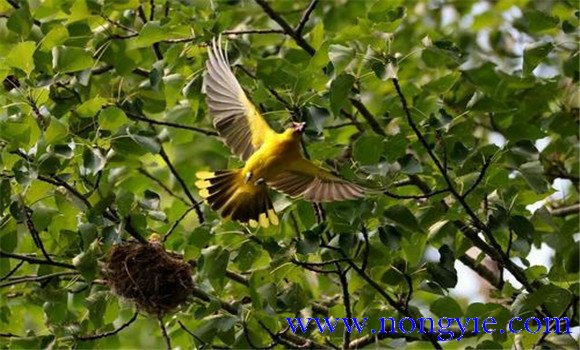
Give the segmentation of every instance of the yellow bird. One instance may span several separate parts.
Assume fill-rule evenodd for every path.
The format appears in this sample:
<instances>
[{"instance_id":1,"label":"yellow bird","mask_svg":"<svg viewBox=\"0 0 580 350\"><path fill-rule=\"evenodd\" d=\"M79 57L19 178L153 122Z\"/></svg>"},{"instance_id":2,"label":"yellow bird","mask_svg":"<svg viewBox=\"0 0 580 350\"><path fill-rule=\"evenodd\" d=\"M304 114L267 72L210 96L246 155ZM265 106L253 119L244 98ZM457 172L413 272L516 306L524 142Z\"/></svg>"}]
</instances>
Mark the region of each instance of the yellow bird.
<instances>
[{"instance_id":1,"label":"yellow bird","mask_svg":"<svg viewBox=\"0 0 580 350\"><path fill-rule=\"evenodd\" d=\"M253 227L274 225L278 225L278 218L268 194L268 186L293 197L301 197L310 202L327 202L363 198L364 192L362 188L345 180L314 164L302 156L300 139L305 127L305 123L295 123L280 134L273 130L247 97L230 68L229 62L219 43L214 39L208 50L207 72L203 84L209 111L213 118L213 124L225 142L245 163L244 167L236 170L223 170L212 172L203 171L196 174L199 179L195 184L200 189L199 193L213 209L220 212L221 216L249 224Z\"/></svg>"}]
</instances>

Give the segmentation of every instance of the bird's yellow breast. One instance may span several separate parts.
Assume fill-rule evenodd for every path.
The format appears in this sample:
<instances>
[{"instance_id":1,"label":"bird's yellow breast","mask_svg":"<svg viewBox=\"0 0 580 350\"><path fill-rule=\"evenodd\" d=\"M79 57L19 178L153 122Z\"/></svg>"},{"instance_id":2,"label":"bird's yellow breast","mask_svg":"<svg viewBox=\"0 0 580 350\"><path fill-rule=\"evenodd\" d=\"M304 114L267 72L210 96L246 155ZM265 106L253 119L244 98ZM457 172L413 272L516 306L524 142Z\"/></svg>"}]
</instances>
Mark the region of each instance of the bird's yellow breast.
<instances>
[{"instance_id":1,"label":"bird's yellow breast","mask_svg":"<svg viewBox=\"0 0 580 350\"><path fill-rule=\"evenodd\" d=\"M299 148L299 143L287 132L279 134L279 133L272 134L267 137L262 145L247 161L244 167L244 174L250 172L254 179L264 178L267 181L286 169L284 164L294 157L300 157Z\"/></svg>"}]
</instances>

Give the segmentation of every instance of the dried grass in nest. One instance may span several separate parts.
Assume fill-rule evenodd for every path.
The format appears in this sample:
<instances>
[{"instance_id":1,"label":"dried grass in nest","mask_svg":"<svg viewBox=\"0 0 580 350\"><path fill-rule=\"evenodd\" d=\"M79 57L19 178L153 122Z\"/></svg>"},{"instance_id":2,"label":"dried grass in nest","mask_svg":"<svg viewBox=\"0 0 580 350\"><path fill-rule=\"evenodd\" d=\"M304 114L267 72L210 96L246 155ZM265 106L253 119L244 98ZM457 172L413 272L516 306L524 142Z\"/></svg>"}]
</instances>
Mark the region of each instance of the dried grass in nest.
<instances>
[{"instance_id":1,"label":"dried grass in nest","mask_svg":"<svg viewBox=\"0 0 580 350\"><path fill-rule=\"evenodd\" d=\"M146 244L135 242L125 242L113 247L103 270L104 277L115 293L136 303L140 309L152 314L162 315L174 310L191 296L193 290L192 271L191 266L181 259L171 255L157 242Z\"/></svg>"}]
</instances>

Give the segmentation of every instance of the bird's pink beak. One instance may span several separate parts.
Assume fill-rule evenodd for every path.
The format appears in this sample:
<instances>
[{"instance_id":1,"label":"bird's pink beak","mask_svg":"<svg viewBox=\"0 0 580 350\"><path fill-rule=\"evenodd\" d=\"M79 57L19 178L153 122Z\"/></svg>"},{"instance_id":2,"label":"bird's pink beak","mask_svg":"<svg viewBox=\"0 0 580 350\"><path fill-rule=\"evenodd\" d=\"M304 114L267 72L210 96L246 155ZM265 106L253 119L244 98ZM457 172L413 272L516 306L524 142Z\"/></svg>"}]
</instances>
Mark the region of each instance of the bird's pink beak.
<instances>
[{"instance_id":1,"label":"bird's pink beak","mask_svg":"<svg viewBox=\"0 0 580 350\"><path fill-rule=\"evenodd\" d=\"M304 122L296 123L298 122L293 122L292 124L295 131L302 133L304 131L306 123Z\"/></svg>"}]
</instances>

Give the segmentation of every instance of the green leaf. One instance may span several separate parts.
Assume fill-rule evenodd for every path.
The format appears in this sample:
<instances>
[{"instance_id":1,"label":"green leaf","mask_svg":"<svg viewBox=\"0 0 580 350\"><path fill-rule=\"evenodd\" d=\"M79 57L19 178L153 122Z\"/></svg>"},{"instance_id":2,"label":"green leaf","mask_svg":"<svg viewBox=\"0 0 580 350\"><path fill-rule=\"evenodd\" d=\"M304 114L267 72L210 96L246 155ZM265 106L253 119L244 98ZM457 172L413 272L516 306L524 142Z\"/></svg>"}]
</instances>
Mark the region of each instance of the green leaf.
<instances>
[{"instance_id":1,"label":"green leaf","mask_svg":"<svg viewBox=\"0 0 580 350\"><path fill-rule=\"evenodd\" d=\"M3 215L4 211L9 207L11 200L10 195L11 197L11 184L9 179L5 178L4 178L0 180L0 216Z\"/></svg>"},{"instance_id":2,"label":"green leaf","mask_svg":"<svg viewBox=\"0 0 580 350\"><path fill-rule=\"evenodd\" d=\"M553 17L541 11L535 10L524 13L522 20L526 25L528 30L532 32L539 32L555 28L558 26L559 20L557 17Z\"/></svg>"},{"instance_id":3,"label":"green leaf","mask_svg":"<svg viewBox=\"0 0 580 350\"><path fill-rule=\"evenodd\" d=\"M56 46L63 45L69 37L68 31L66 27L62 25L57 25L52 28L46 35L41 43L40 49L44 51L49 51Z\"/></svg>"},{"instance_id":4,"label":"green leaf","mask_svg":"<svg viewBox=\"0 0 580 350\"><path fill-rule=\"evenodd\" d=\"M545 193L548 189L548 183L544 175L544 170L542 165L539 161L535 161L522 164L519 168L522 175L531 188L538 193Z\"/></svg>"},{"instance_id":5,"label":"green leaf","mask_svg":"<svg viewBox=\"0 0 580 350\"><path fill-rule=\"evenodd\" d=\"M565 265L566 271L570 273L577 274L580 270L580 246L576 244L572 249L572 250L565 259Z\"/></svg>"},{"instance_id":6,"label":"green leaf","mask_svg":"<svg viewBox=\"0 0 580 350\"><path fill-rule=\"evenodd\" d=\"M436 263L431 262L427 264L427 270L431 277L432 281L438 284L444 288L453 288L457 285L458 279L457 272L454 266L455 258L454 253L447 245L443 245L439 250L440 256L440 261Z\"/></svg>"},{"instance_id":7,"label":"green leaf","mask_svg":"<svg viewBox=\"0 0 580 350\"><path fill-rule=\"evenodd\" d=\"M83 166L86 172L86 173L94 175L95 174L102 170L105 165L106 161L105 157L101 153L99 149L95 148L86 148L83 153Z\"/></svg>"},{"instance_id":8,"label":"green leaf","mask_svg":"<svg viewBox=\"0 0 580 350\"><path fill-rule=\"evenodd\" d=\"M383 141L383 137L373 134L368 135L364 135L357 140L354 144L353 149L353 156L355 160L361 163L361 165L369 165L378 163L380 159L382 151L369 152L370 149L380 149Z\"/></svg>"},{"instance_id":9,"label":"green leaf","mask_svg":"<svg viewBox=\"0 0 580 350\"><path fill-rule=\"evenodd\" d=\"M63 140L67 137L68 133L68 129L66 125L56 118L51 116L50 124L46 131L44 136L45 140L48 144L54 144L59 142Z\"/></svg>"},{"instance_id":10,"label":"green leaf","mask_svg":"<svg viewBox=\"0 0 580 350\"><path fill-rule=\"evenodd\" d=\"M336 74L342 73L347 66L354 60L356 52L353 48L336 44L329 46L328 56L334 67Z\"/></svg>"},{"instance_id":11,"label":"green leaf","mask_svg":"<svg viewBox=\"0 0 580 350\"><path fill-rule=\"evenodd\" d=\"M159 152L161 146L160 145L156 138L147 134L137 133L133 133L127 129L116 135L112 142L112 145L115 150L121 154L133 154L142 155L149 152L155 154Z\"/></svg>"},{"instance_id":12,"label":"green leaf","mask_svg":"<svg viewBox=\"0 0 580 350\"><path fill-rule=\"evenodd\" d=\"M124 112L120 109L116 107L107 107L101 111L99 115L99 124L102 129L114 131L119 129L122 125L126 124L129 120Z\"/></svg>"},{"instance_id":13,"label":"green leaf","mask_svg":"<svg viewBox=\"0 0 580 350\"><path fill-rule=\"evenodd\" d=\"M418 224L417 220L413 214L407 207L400 205L395 205L386 209L384 213L385 217L391 220L399 226L411 232L423 232L422 228Z\"/></svg>"},{"instance_id":14,"label":"green leaf","mask_svg":"<svg viewBox=\"0 0 580 350\"><path fill-rule=\"evenodd\" d=\"M380 239L383 244L393 251L397 251L400 247L400 242L403 235L398 231L396 227L391 225L387 225L379 228L378 230Z\"/></svg>"},{"instance_id":15,"label":"green leaf","mask_svg":"<svg viewBox=\"0 0 580 350\"><path fill-rule=\"evenodd\" d=\"M431 81L424 86L424 88L436 94L441 94L446 92L450 90L455 84L459 79L461 75L459 72L453 72L442 77L435 80Z\"/></svg>"},{"instance_id":16,"label":"green leaf","mask_svg":"<svg viewBox=\"0 0 580 350\"><path fill-rule=\"evenodd\" d=\"M91 293L86 299L86 305L89 312L89 318L94 327L97 329L102 327L104 322L103 321L107 306L107 300L109 296L109 292L103 291L97 291Z\"/></svg>"},{"instance_id":17,"label":"green leaf","mask_svg":"<svg viewBox=\"0 0 580 350\"><path fill-rule=\"evenodd\" d=\"M398 163L399 163L401 167L400 171L405 174L412 175L420 173L424 170L423 169L419 161L411 154L408 154L398 159Z\"/></svg>"},{"instance_id":18,"label":"green leaf","mask_svg":"<svg viewBox=\"0 0 580 350\"><path fill-rule=\"evenodd\" d=\"M332 81L330 88L330 102L332 111L335 116L339 116L339 111L346 105L348 96L350 91L353 86L355 79L352 75L348 74L342 74Z\"/></svg>"},{"instance_id":19,"label":"green leaf","mask_svg":"<svg viewBox=\"0 0 580 350\"><path fill-rule=\"evenodd\" d=\"M533 225L528 219L520 215L510 216L509 223L509 227L520 237L530 242L532 241L535 233L535 230Z\"/></svg>"},{"instance_id":20,"label":"green leaf","mask_svg":"<svg viewBox=\"0 0 580 350\"><path fill-rule=\"evenodd\" d=\"M225 284L225 274L229 260L229 252L218 246L212 246L207 248L203 249L202 253L203 261L202 259L201 272L204 277L209 279L213 287L220 291Z\"/></svg>"},{"instance_id":21,"label":"green leaf","mask_svg":"<svg viewBox=\"0 0 580 350\"><path fill-rule=\"evenodd\" d=\"M67 313L67 303L59 298L59 299L48 301L44 303L43 307L47 318L47 322L54 325L63 323L66 319Z\"/></svg>"},{"instance_id":22,"label":"green leaf","mask_svg":"<svg viewBox=\"0 0 580 350\"><path fill-rule=\"evenodd\" d=\"M28 75L34 70L35 66L33 56L36 47L36 43L31 41L28 41L17 44L6 57L6 61L5 61L8 66L20 69Z\"/></svg>"},{"instance_id":23,"label":"green leaf","mask_svg":"<svg viewBox=\"0 0 580 350\"><path fill-rule=\"evenodd\" d=\"M59 212L57 209L49 207L42 205L38 205L33 208L32 221L36 229L40 232L46 230L54 218Z\"/></svg>"},{"instance_id":24,"label":"green leaf","mask_svg":"<svg viewBox=\"0 0 580 350\"><path fill-rule=\"evenodd\" d=\"M80 253L72 259L72 264L76 267L83 277L89 281L91 281L96 278L99 269L98 266L97 255L99 248L99 241L95 241L90 244L88 249Z\"/></svg>"},{"instance_id":25,"label":"green leaf","mask_svg":"<svg viewBox=\"0 0 580 350\"><path fill-rule=\"evenodd\" d=\"M530 310L541 305L545 305L552 315L560 315L568 305L572 297L572 295L570 291L551 284L543 285L527 298L526 305Z\"/></svg>"},{"instance_id":26,"label":"green leaf","mask_svg":"<svg viewBox=\"0 0 580 350\"><path fill-rule=\"evenodd\" d=\"M91 118L95 116L99 112L103 106L107 101L107 99L100 97L95 97L85 102L78 107L76 111L81 118Z\"/></svg>"},{"instance_id":27,"label":"green leaf","mask_svg":"<svg viewBox=\"0 0 580 350\"><path fill-rule=\"evenodd\" d=\"M27 3L22 2L23 6L13 12L8 18L6 25L8 29L18 34L23 37L27 37L29 35L33 22Z\"/></svg>"},{"instance_id":28,"label":"green leaf","mask_svg":"<svg viewBox=\"0 0 580 350\"><path fill-rule=\"evenodd\" d=\"M55 71L62 73L68 73L80 71L91 68L94 64L91 54L82 48L64 46L60 45L53 48L52 53L53 59L52 66Z\"/></svg>"},{"instance_id":29,"label":"green leaf","mask_svg":"<svg viewBox=\"0 0 580 350\"><path fill-rule=\"evenodd\" d=\"M523 69L524 75L530 75L535 68L542 62L554 48L553 44L550 42L541 43L543 42L538 42L533 45L527 46L524 51Z\"/></svg>"},{"instance_id":30,"label":"green leaf","mask_svg":"<svg viewBox=\"0 0 580 350\"><path fill-rule=\"evenodd\" d=\"M436 300L431 304L430 309L434 314L440 317L459 318L464 316L463 312L460 306L455 299L447 296Z\"/></svg>"},{"instance_id":31,"label":"green leaf","mask_svg":"<svg viewBox=\"0 0 580 350\"><path fill-rule=\"evenodd\" d=\"M420 232L412 232L414 233L404 235L402 240L401 245L404 255L410 266L417 266L420 262L423 256L428 236Z\"/></svg>"},{"instance_id":32,"label":"green leaf","mask_svg":"<svg viewBox=\"0 0 580 350\"><path fill-rule=\"evenodd\" d=\"M142 28L136 40L132 43L131 48L138 48L149 47L158 42L170 37L171 32L161 27L160 22L158 21L148 21Z\"/></svg>"},{"instance_id":33,"label":"green leaf","mask_svg":"<svg viewBox=\"0 0 580 350\"><path fill-rule=\"evenodd\" d=\"M480 343L478 343L475 349L478 350L500 350L504 349L504 345L503 347L501 343L489 340L485 340Z\"/></svg>"}]
</instances>

